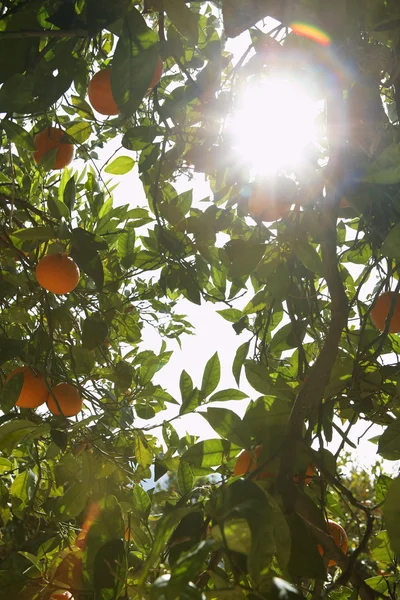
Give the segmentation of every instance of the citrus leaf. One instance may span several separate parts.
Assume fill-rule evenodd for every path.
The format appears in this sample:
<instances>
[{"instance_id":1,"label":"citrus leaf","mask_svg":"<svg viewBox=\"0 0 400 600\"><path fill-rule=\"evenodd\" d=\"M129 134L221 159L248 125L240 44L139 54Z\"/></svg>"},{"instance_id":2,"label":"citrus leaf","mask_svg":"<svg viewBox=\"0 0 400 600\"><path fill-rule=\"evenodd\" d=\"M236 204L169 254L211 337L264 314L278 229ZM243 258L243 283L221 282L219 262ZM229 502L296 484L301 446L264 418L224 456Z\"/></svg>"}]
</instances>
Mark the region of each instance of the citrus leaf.
<instances>
[{"instance_id":1,"label":"citrus leaf","mask_svg":"<svg viewBox=\"0 0 400 600\"><path fill-rule=\"evenodd\" d=\"M24 148L29 151L35 151L36 147L32 136L28 132L15 122L4 119L1 122L1 126L5 132L10 141L14 142L18 146Z\"/></svg>"},{"instance_id":2,"label":"citrus leaf","mask_svg":"<svg viewBox=\"0 0 400 600\"><path fill-rule=\"evenodd\" d=\"M236 382L239 387L241 371L245 360L246 360L248 354L250 343L250 341L244 343L237 349L232 367L232 371L236 381Z\"/></svg>"},{"instance_id":3,"label":"citrus leaf","mask_svg":"<svg viewBox=\"0 0 400 600\"><path fill-rule=\"evenodd\" d=\"M194 482L194 478L192 470L189 464L183 460L180 460L177 474L177 478L178 486L180 493L184 496L188 494L192 490Z\"/></svg>"},{"instance_id":4,"label":"citrus leaf","mask_svg":"<svg viewBox=\"0 0 400 600\"><path fill-rule=\"evenodd\" d=\"M249 397L244 393L239 390L233 389L227 389L214 393L208 400L208 402L226 401L241 400Z\"/></svg>"},{"instance_id":5,"label":"citrus leaf","mask_svg":"<svg viewBox=\"0 0 400 600\"><path fill-rule=\"evenodd\" d=\"M203 375L201 389L201 395L205 397L211 394L215 390L219 383L221 371L220 370L220 363L217 351L209 360L206 365Z\"/></svg>"},{"instance_id":6,"label":"citrus leaf","mask_svg":"<svg viewBox=\"0 0 400 600\"><path fill-rule=\"evenodd\" d=\"M108 327L105 321L98 317L89 317L82 323L82 343L83 347L89 349L87 350L92 350L104 342L107 338L109 331Z\"/></svg>"},{"instance_id":7,"label":"citrus leaf","mask_svg":"<svg viewBox=\"0 0 400 600\"><path fill-rule=\"evenodd\" d=\"M21 372L14 375L10 380L5 382L1 390L0 395L0 405L1 409L5 414L9 412L15 405L19 397L24 381L24 376Z\"/></svg>"},{"instance_id":8,"label":"citrus leaf","mask_svg":"<svg viewBox=\"0 0 400 600\"><path fill-rule=\"evenodd\" d=\"M181 458L192 466L197 467L206 467L219 466L237 454L241 448L230 443L226 440L218 439L209 439L197 443L186 450Z\"/></svg>"},{"instance_id":9,"label":"citrus leaf","mask_svg":"<svg viewBox=\"0 0 400 600\"><path fill-rule=\"evenodd\" d=\"M126 156L119 156L112 161L104 170L107 174L121 175L125 174L132 170L135 164L135 160L130 157Z\"/></svg>"},{"instance_id":10,"label":"citrus leaf","mask_svg":"<svg viewBox=\"0 0 400 600\"><path fill-rule=\"evenodd\" d=\"M210 425L220 436L241 447L246 448L251 448L250 432L248 430L246 425L238 415L232 411L224 408L208 408L206 413L201 412L200 414L205 418Z\"/></svg>"},{"instance_id":11,"label":"citrus leaf","mask_svg":"<svg viewBox=\"0 0 400 600\"><path fill-rule=\"evenodd\" d=\"M164 8L170 20L175 26L178 31L193 45L196 45L198 40L198 20L194 12L190 10L183 0L164 0Z\"/></svg>"},{"instance_id":12,"label":"citrus leaf","mask_svg":"<svg viewBox=\"0 0 400 600\"><path fill-rule=\"evenodd\" d=\"M391 547L396 554L400 554L400 506L399 502L400 490L400 477L397 477L392 483L388 491L383 508L383 512Z\"/></svg>"}]
</instances>

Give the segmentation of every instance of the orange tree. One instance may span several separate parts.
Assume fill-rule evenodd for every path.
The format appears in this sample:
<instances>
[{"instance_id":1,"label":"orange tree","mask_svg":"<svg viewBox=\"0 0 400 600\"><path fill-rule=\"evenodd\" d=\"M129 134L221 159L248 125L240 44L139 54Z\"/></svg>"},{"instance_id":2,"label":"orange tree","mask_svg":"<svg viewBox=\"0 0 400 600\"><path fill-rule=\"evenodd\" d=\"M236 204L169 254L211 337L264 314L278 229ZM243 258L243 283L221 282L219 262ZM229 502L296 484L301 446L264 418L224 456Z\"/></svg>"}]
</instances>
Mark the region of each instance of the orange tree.
<instances>
[{"instance_id":1,"label":"orange tree","mask_svg":"<svg viewBox=\"0 0 400 600\"><path fill-rule=\"evenodd\" d=\"M5 0L0 3L0 386L0 451L1 597L26 599L60 597L115 599L289 598L294 596L344 598L396 597L400 543L400 480L385 475L354 481L344 477L337 459L350 444L356 422L385 427L376 444L382 458L400 459L398 331L400 208L399 136L400 84L400 31L398 1L339 2L318 0L297 2L145 0ZM234 108L238 88L248 81L288 70L317 85L324 106L319 123L323 133L305 177L292 172L279 172L279 183L259 184L233 155L224 120ZM175 306L183 297L194 303L224 302L220 315L249 340L239 346L232 368L239 389L242 371L254 391L243 419L220 403L246 397L240 389L218 390L221 362L215 353L206 364L201 386L195 387L189 374L180 375L181 398L175 398L153 379L171 356L170 344L192 327ZM181 438L162 411L175 404L177 417L198 411L216 432L214 439ZM113 205L113 176L131 172L136 163L147 205ZM177 192L176 180L194 170L206 173L213 194L205 204L192 205L192 191ZM249 30L249 47L237 62L225 48L225 40ZM348 529L349 552L344 556L329 533L328 518ZM145 325L157 327L161 343L158 354L140 346ZM157 482L165 472L176 478L177 487L145 489L142 482L152 475ZM112 139L123 151L100 168L101 151ZM248 467L234 475L237 456L245 449ZM328 449L334 429L343 438L337 453ZM259 22L273 16L277 25L267 34ZM247 289L250 299L243 309L234 303ZM212 483L199 485L195 481L213 473Z\"/></svg>"}]
</instances>

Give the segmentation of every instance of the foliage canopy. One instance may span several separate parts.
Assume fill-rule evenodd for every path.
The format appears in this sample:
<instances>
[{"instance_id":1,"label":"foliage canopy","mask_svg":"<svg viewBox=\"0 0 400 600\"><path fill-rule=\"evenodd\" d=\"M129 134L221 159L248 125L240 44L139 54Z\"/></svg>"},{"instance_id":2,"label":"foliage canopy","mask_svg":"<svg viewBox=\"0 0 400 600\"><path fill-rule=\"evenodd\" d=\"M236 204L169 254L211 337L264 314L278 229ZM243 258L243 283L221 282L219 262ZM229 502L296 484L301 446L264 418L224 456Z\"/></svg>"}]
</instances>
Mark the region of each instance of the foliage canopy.
<instances>
[{"instance_id":1,"label":"foliage canopy","mask_svg":"<svg viewBox=\"0 0 400 600\"><path fill-rule=\"evenodd\" d=\"M57 589L69 589L76 599L249 599L306 597L355 598L395 597L399 575L396 556L400 551L400 481L381 473L343 478L340 452L352 445L351 428L360 420L385 427L376 442L380 456L390 460L400 459L398 336L388 330L399 290L400 230L400 14L397 0L204 1L164 0L5 0L0 3L0 491L1 556L0 589L10 598L48 600ZM314 86L323 102L320 142L310 155L307 173L279 172L279 179L290 183L292 208L273 224L248 217L252 173L235 158L224 123L242 86L255 78L295 73ZM212 354L198 388L185 370L180 377L181 398L175 398L155 380L182 335L193 331L190 323L178 311L181 297L193 303L225 303L219 314L248 339L238 347L232 369L238 389L220 389L220 356ZM84 409L75 419L49 413L45 404L35 410L16 406L24 381L23 371L7 381L8 373L25 364L43 374L50 394L57 384L72 384L83 400ZM39 286L35 273L38 261L48 254L68 253L80 270L80 282L70 294L56 295ZM120 114L108 119L94 112L87 98L88 83L98 70L111 66L110 86ZM64 130L63 144L74 144L75 160L64 169L55 170L56 146L35 163L35 136L50 126ZM215 438L201 441L193 434L180 437L162 410L174 404L179 416L198 411L215 431ZM137 173L143 185L147 206L113 204L114 176ZM206 174L213 194L202 203L193 203L193 191L178 192L180 178L192 177L194 170ZM388 289L395 292L382 332L369 319L375 298ZM259 470L232 477L238 454L262 446ZM349 533L349 554L345 558L325 531L328 518L339 521ZM242 420L223 402L247 398L239 388L243 376L255 391ZM239 60L226 50L225 41L248 30L250 45ZM158 328L161 349L156 353L140 347L146 324ZM175 485L145 489L142 482L152 477L157 481L168 472ZM335 455L326 448L336 429L344 441ZM103 148L112 141L118 154L101 166ZM149 92L160 56L163 62L162 80ZM301 479L311 463L317 472L308 486ZM269 16L276 20L268 34L259 22ZM297 35L295 23L308 24L309 36ZM234 301L248 291L248 304L242 309ZM256 477L266 466L275 476ZM330 556L340 566L326 568ZM211 483L198 478L216 474Z\"/></svg>"}]
</instances>

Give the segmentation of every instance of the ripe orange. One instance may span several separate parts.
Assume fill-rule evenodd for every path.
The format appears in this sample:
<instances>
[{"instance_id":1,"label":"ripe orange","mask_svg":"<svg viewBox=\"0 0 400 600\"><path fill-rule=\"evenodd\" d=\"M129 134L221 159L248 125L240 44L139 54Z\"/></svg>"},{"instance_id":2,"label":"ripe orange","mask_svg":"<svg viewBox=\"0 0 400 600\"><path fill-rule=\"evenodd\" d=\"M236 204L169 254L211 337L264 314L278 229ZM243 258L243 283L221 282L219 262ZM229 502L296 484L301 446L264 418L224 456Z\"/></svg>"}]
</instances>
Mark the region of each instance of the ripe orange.
<instances>
[{"instance_id":1,"label":"ripe orange","mask_svg":"<svg viewBox=\"0 0 400 600\"><path fill-rule=\"evenodd\" d=\"M60 383L52 388L52 394L48 393L47 401L47 405L50 411L55 415L60 415L59 409L52 395L53 393L64 416L69 417L77 415L82 409L83 402L78 389L73 385L66 383Z\"/></svg>"},{"instance_id":2,"label":"ripe orange","mask_svg":"<svg viewBox=\"0 0 400 600\"><path fill-rule=\"evenodd\" d=\"M330 536L333 538L336 544L345 555L348 549L348 539L347 535L345 531L341 525L329 519L327 523ZM318 550L321 556L325 553L321 545L318 545ZM336 565L336 561L332 559L328 561L328 566L332 566Z\"/></svg>"},{"instance_id":3,"label":"ripe orange","mask_svg":"<svg viewBox=\"0 0 400 600\"><path fill-rule=\"evenodd\" d=\"M109 116L118 115L120 111L113 97L110 78L111 76L111 67L104 69L97 72L90 81L88 87L88 94L89 100L93 108L102 115Z\"/></svg>"},{"instance_id":4,"label":"ripe orange","mask_svg":"<svg viewBox=\"0 0 400 600\"><path fill-rule=\"evenodd\" d=\"M68 591L66 591L59 589L61 590L58 590L52 594L49 600L73 600L72 594Z\"/></svg>"},{"instance_id":5,"label":"ripe orange","mask_svg":"<svg viewBox=\"0 0 400 600\"><path fill-rule=\"evenodd\" d=\"M89 100L93 108L102 115L109 116L119 115L120 111L114 99L111 84L111 67L108 67L97 72L90 81L88 87L88 94ZM159 81L163 72L163 61L159 56L156 66L153 77L146 93L150 93L151 91Z\"/></svg>"},{"instance_id":6,"label":"ripe orange","mask_svg":"<svg viewBox=\"0 0 400 600\"><path fill-rule=\"evenodd\" d=\"M23 384L16 405L22 408L36 408L45 402L48 394L48 390L43 375L39 372L27 366L23 366L15 369L8 375L6 381L9 381L12 377L18 373L23 373Z\"/></svg>"},{"instance_id":7,"label":"ripe orange","mask_svg":"<svg viewBox=\"0 0 400 600\"><path fill-rule=\"evenodd\" d=\"M128 527L126 527L125 532L125 540L128 541L132 541L132 530Z\"/></svg>"},{"instance_id":8,"label":"ripe orange","mask_svg":"<svg viewBox=\"0 0 400 600\"><path fill-rule=\"evenodd\" d=\"M239 455L234 467L234 476L246 475L254 471L260 464L259 460L262 450L262 445L258 445L252 452L245 450ZM305 485L309 484L315 474L315 469L313 465L308 465L306 472L303 476L295 475L293 481L297 484L304 480ZM277 473L267 471L266 469L256 475L255 479L277 478ZM256 461L253 460L255 455Z\"/></svg>"},{"instance_id":9,"label":"ripe orange","mask_svg":"<svg viewBox=\"0 0 400 600\"><path fill-rule=\"evenodd\" d=\"M378 298L374 306L371 311L370 316L373 323L377 328L383 331L385 327L385 322L390 310L391 305L394 297L396 294L396 297L393 315L390 322L389 333L400 333L400 302L399 295L392 291L388 291L381 294Z\"/></svg>"},{"instance_id":10,"label":"ripe orange","mask_svg":"<svg viewBox=\"0 0 400 600\"><path fill-rule=\"evenodd\" d=\"M53 170L62 169L72 161L74 154L74 145L61 140L65 134L63 130L57 127L48 127L34 136L34 142L37 150L33 153L33 157L36 163L40 163L44 155L50 150L57 148L54 165L52 167Z\"/></svg>"},{"instance_id":11,"label":"ripe orange","mask_svg":"<svg viewBox=\"0 0 400 600\"><path fill-rule=\"evenodd\" d=\"M280 178L275 182L262 180L253 182L248 203L249 214L254 220L259 221L273 222L281 218L290 211L291 205L295 203L295 199L297 195L297 186L291 179L285 178Z\"/></svg>"},{"instance_id":12,"label":"ripe orange","mask_svg":"<svg viewBox=\"0 0 400 600\"><path fill-rule=\"evenodd\" d=\"M262 445L258 445L253 452L245 450L240 454L235 464L234 469L234 476L246 475L254 471L259 465L259 458L262 451ZM276 475L267 471L262 471L257 474L256 479L262 479L275 477ZM255 455L256 460L253 459Z\"/></svg>"},{"instance_id":13,"label":"ripe orange","mask_svg":"<svg viewBox=\"0 0 400 600\"><path fill-rule=\"evenodd\" d=\"M147 93L150 93L153 88L157 85L161 78L163 71L163 62L160 56L158 59L154 73L153 78L149 86Z\"/></svg>"},{"instance_id":14,"label":"ripe orange","mask_svg":"<svg viewBox=\"0 0 400 600\"><path fill-rule=\"evenodd\" d=\"M43 257L38 263L36 269L36 275L38 283L45 289L56 294L66 294L74 290L79 283L80 273L79 269L75 262L67 255L59 254L50 254Z\"/></svg>"},{"instance_id":15,"label":"ripe orange","mask_svg":"<svg viewBox=\"0 0 400 600\"><path fill-rule=\"evenodd\" d=\"M310 465L307 466L306 472L301 475L295 475L294 477L294 481L297 485L298 484L303 481L305 485L309 485L309 484L312 480L315 474L315 470L314 466L310 464Z\"/></svg>"}]
</instances>

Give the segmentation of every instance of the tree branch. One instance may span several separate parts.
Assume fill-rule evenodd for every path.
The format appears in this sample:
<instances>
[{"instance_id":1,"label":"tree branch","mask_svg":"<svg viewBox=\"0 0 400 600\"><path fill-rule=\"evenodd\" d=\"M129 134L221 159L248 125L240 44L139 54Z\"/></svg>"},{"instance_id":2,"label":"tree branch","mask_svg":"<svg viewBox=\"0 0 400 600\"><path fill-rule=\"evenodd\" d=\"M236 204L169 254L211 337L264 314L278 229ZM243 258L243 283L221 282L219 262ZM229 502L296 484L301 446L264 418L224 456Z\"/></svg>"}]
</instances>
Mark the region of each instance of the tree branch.
<instances>
[{"instance_id":1,"label":"tree branch","mask_svg":"<svg viewBox=\"0 0 400 600\"><path fill-rule=\"evenodd\" d=\"M293 471L296 452L296 444L301 441L305 420L310 420L310 428L317 417L319 404L322 400L324 389L328 383L337 354L342 332L347 323L348 313L348 303L338 267L336 229L337 215L340 199L336 183L341 181L344 159L343 153L344 143L344 112L343 99L341 90L332 88L327 93L327 124L330 153L325 201L320 214L322 232L321 251L324 277L326 281L331 300L331 321L323 347L313 366L307 373L307 378L293 405L282 450L281 466L278 482L286 507L293 509L294 496Z\"/></svg>"}]
</instances>

